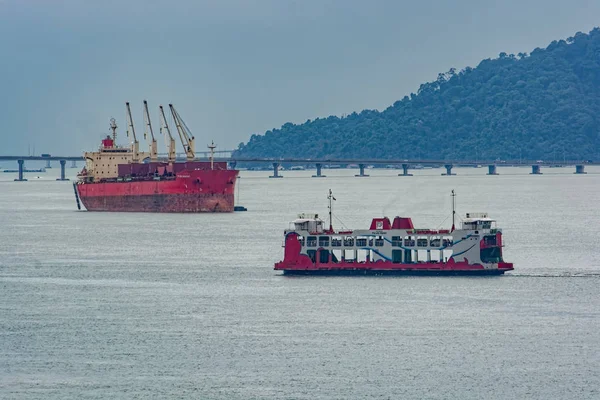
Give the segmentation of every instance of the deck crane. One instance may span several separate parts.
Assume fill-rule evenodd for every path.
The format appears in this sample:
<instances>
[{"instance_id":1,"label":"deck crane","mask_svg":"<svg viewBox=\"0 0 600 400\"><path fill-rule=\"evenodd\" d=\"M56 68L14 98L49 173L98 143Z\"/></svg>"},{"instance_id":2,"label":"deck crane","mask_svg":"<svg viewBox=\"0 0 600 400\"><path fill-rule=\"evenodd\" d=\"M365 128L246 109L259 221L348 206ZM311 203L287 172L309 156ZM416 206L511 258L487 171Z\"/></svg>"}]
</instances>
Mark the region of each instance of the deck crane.
<instances>
[{"instance_id":1,"label":"deck crane","mask_svg":"<svg viewBox=\"0 0 600 400\"><path fill-rule=\"evenodd\" d=\"M191 161L195 159L195 139L190 130L183 121L178 113L172 104L169 104L170 109L181 141L185 151L187 160Z\"/></svg>"},{"instance_id":2,"label":"deck crane","mask_svg":"<svg viewBox=\"0 0 600 400\"><path fill-rule=\"evenodd\" d=\"M154 136L149 114L147 102L146 100L143 101L144 109L144 118L145 128L144 135L144 139L148 140L147 139L147 130L149 130L151 136L150 151L150 162L157 162L158 160L157 142Z\"/></svg>"},{"instance_id":3,"label":"deck crane","mask_svg":"<svg viewBox=\"0 0 600 400\"><path fill-rule=\"evenodd\" d=\"M161 135L164 127L166 129L168 136L169 141L168 150L168 162L176 162L176 151L175 144L176 146L175 140L172 135L168 126L167 122L162 105L159 106L160 112L161 121L160 128Z\"/></svg>"},{"instance_id":4,"label":"deck crane","mask_svg":"<svg viewBox=\"0 0 600 400\"><path fill-rule=\"evenodd\" d=\"M130 133L130 128L133 137L132 150L133 154L132 161L134 163L139 163L139 143L136 136L134 126L130 109L130 105L129 102L126 102L126 106L127 114L126 112L127 124L127 131L126 131L128 138Z\"/></svg>"}]
</instances>

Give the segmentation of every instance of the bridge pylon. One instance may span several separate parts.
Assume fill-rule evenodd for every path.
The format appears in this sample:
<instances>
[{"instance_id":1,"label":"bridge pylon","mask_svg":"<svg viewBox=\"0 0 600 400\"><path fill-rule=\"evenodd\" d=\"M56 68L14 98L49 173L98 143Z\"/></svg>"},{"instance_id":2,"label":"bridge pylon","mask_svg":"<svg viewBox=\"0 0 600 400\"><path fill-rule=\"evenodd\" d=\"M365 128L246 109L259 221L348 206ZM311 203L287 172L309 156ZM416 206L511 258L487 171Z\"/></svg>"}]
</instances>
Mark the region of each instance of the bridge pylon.
<instances>
[{"instance_id":1,"label":"bridge pylon","mask_svg":"<svg viewBox=\"0 0 600 400\"><path fill-rule=\"evenodd\" d=\"M312 175L313 178L316 178L325 177L325 175L322 175L322 170L321 172L322 166L322 164L321 163L317 163L316 166L316 175Z\"/></svg>"},{"instance_id":2,"label":"bridge pylon","mask_svg":"<svg viewBox=\"0 0 600 400\"><path fill-rule=\"evenodd\" d=\"M17 159L18 165L18 178L16 179L13 180L15 181L26 181L28 180L23 177L24 161L25 160L19 159L18 161Z\"/></svg>"},{"instance_id":3,"label":"bridge pylon","mask_svg":"<svg viewBox=\"0 0 600 400\"><path fill-rule=\"evenodd\" d=\"M60 169L61 167L60 178L55 179L58 181L69 181L69 179L65 177L65 170L66 160L60 160Z\"/></svg>"},{"instance_id":4,"label":"bridge pylon","mask_svg":"<svg viewBox=\"0 0 600 400\"><path fill-rule=\"evenodd\" d=\"M488 171L487 175L500 175L497 172L497 166L494 164L492 164L488 166Z\"/></svg>"},{"instance_id":5,"label":"bridge pylon","mask_svg":"<svg viewBox=\"0 0 600 400\"><path fill-rule=\"evenodd\" d=\"M365 164L359 164L359 174L355 175L355 177L367 177L370 176L364 173L365 168Z\"/></svg>"},{"instance_id":6,"label":"bridge pylon","mask_svg":"<svg viewBox=\"0 0 600 400\"><path fill-rule=\"evenodd\" d=\"M410 164L404 163L402 165L403 172L402 174L398 174L398 176L413 176L412 174L408 173L409 165Z\"/></svg>"},{"instance_id":7,"label":"bridge pylon","mask_svg":"<svg viewBox=\"0 0 600 400\"><path fill-rule=\"evenodd\" d=\"M280 164L278 162L274 162L273 164L272 162L273 168L273 175L271 176L268 177L270 178L281 178L284 176L280 175L279 174L279 168Z\"/></svg>"},{"instance_id":8,"label":"bridge pylon","mask_svg":"<svg viewBox=\"0 0 600 400\"><path fill-rule=\"evenodd\" d=\"M440 175L445 176L451 176L456 175L456 173L452 173L453 164L447 164L443 166L446 170L446 173L443 173Z\"/></svg>"}]
</instances>

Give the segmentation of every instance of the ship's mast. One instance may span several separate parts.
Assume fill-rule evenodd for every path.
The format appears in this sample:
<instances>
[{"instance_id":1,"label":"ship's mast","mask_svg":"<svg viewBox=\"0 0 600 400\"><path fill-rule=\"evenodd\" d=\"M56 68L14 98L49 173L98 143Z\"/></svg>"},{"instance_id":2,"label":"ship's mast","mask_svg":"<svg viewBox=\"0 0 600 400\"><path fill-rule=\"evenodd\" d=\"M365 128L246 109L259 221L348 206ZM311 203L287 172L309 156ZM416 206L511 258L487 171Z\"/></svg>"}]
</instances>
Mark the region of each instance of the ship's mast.
<instances>
[{"instance_id":1,"label":"ship's mast","mask_svg":"<svg viewBox=\"0 0 600 400\"><path fill-rule=\"evenodd\" d=\"M116 140L117 134L116 132L117 126L115 118L111 118L110 121L110 127L112 131L113 142L113 146L116 146Z\"/></svg>"},{"instance_id":2,"label":"ship's mast","mask_svg":"<svg viewBox=\"0 0 600 400\"><path fill-rule=\"evenodd\" d=\"M133 136L132 153L133 151L132 163L139 163L139 143L136 136L130 108L129 102L126 102L126 106L127 114L126 112L128 126L127 133L128 138L129 136L129 130L130 128Z\"/></svg>"},{"instance_id":3,"label":"ship's mast","mask_svg":"<svg viewBox=\"0 0 600 400\"><path fill-rule=\"evenodd\" d=\"M158 161L157 142L154 136L149 115L148 107L146 99L143 101L144 107L144 118L145 126L149 131L151 136L150 153L150 159L152 163ZM147 139L147 132L145 128L144 135L144 139Z\"/></svg>"},{"instance_id":4,"label":"ship's mast","mask_svg":"<svg viewBox=\"0 0 600 400\"><path fill-rule=\"evenodd\" d=\"M185 151L187 160L191 161L195 159L195 139L191 132L182 119L172 104L169 104L170 109L174 119L179 136Z\"/></svg>"},{"instance_id":5,"label":"ship's mast","mask_svg":"<svg viewBox=\"0 0 600 400\"><path fill-rule=\"evenodd\" d=\"M211 170L215 169L214 168L214 149L217 147L214 145L214 141L211 141L211 145L206 146L210 149L210 158Z\"/></svg>"},{"instance_id":6,"label":"ship's mast","mask_svg":"<svg viewBox=\"0 0 600 400\"><path fill-rule=\"evenodd\" d=\"M173 138L169 128L167 122L162 105L159 105L161 121L160 132L162 135L163 126L166 130L168 135L169 140L168 151L168 162L175 162L176 158L175 139Z\"/></svg>"},{"instance_id":7,"label":"ship's mast","mask_svg":"<svg viewBox=\"0 0 600 400\"><path fill-rule=\"evenodd\" d=\"M454 190L452 190L452 195L451 193L452 201L452 226L451 231L452 233L455 229L455 213L456 215L455 206L455 199L456 195Z\"/></svg>"},{"instance_id":8,"label":"ship's mast","mask_svg":"<svg viewBox=\"0 0 600 400\"><path fill-rule=\"evenodd\" d=\"M328 207L329 211L329 232L333 232L332 223L332 201L334 201L336 200L334 196L332 195L332 191L333 190L329 189L329 193L327 199L328 197L329 203Z\"/></svg>"}]
</instances>

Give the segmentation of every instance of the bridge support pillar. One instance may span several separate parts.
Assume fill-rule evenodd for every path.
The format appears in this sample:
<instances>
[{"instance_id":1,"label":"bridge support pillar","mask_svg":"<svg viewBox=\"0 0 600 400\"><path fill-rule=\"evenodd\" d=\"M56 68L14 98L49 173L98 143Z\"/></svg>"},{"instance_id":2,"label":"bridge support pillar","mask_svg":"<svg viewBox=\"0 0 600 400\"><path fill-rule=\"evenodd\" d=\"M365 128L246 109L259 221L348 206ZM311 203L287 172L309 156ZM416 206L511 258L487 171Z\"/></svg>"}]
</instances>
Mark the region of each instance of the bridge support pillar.
<instances>
[{"instance_id":1,"label":"bridge support pillar","mask_svg":"<svg viewBox=\"0 0 600 400\"><path fill-rule=\"evenodd\" d=\"M13 180L15 181L27 181L27 179L23 178L23 172L24 160L17 160L18 164L18 178L16 179Z\"/></svg>"},{"instance_id":2,"label":"bridge support pillar","mask_svg":"<svg viewBox=\"0 0 600 400\"><path fill-rule=\"evenodd\" d=\"M279 175L279 163L274 162L273 165L273 175L271 176L268 177L270 178L281 178L284 176Z\"/></svg>"},{"instance_id":3,"label":"bridge support pillar","mask_svg":"<svg viewBox=\"0 0 600 400\"><path fill-rule=\"evenodd\" d=\"M65 170L66 160L60 160L60 169L61 167L60 178L55 179L58 181L67 181L70 179L65 178Z\"/></svg>"},{"instance_id":4,"label":"bridge support pillar","mask_svg":"<svg viewBox=\"0 0 600 400\"><path fill-rule=\"evenodd\" d=\"M584 165L579 164L581 165L576 165L576 169L575 174L586 174L585 170L584 169Z\"/></svg>"},{"instance_id":5,"label":"bridge support pillar","mask_svg":"<svg viewBox=\"0 0 600 400\"><path fill-rule=\"evenodd\" d=\"M532 165L532 172L529 174L536 175L541 175L542 173L539 165Z\"/></svg>"},{"instance_id":6,"label":"bridge support pillar","mask_svg":"<svg viewBox=\"0 0 600 400\"><path fill-rule=\"evenodd\" d=\"M413 175L408 173L409 164L402 164L403 173L402 174L398 174L398 176L411 176Z\"/></svg>"},{"instance_id":7,"label":"bridge support pillar","mask_svg":"<svg viewBox=\"0 0 600 400\"><path fill-rule=\"evenodd\" d=\"M321 163L317 163L316 166L316 175L312 175L312 177L325 177L325 175L322 175L322 165Z\"/></svg>"},{"instance_id":8,"label":"bridge support pillar","mask_svg":"<svg viewBox=\"0 0 600 400\"><path fill-rule=\"evenodd\" d=\"M48 169L52 168L50 160L46 160L46 167L44 167Z\"/></svg>"},{"instance_id":9,"label":"bridge support pillar","mask_svg":"<svg viewBox=\"0 0 600 400\"><path fill-rule=\"evenodd\" d=\"M457 174L453 173L452 172L453 165L449 164L448 164L444 166L446 170L446 173L443 173L440 175L445 176L450 176L455 175Z\"/></svg>"},{"instance_id":10,"label":"bridge support pillar","mask_svg":"<svg viewBox=\"0 0 600 400\"><path fill-rule=\"evenodd\" d=\"M359 164L359 174L354 176L359 177L368 177L369 175L364 174L365 164Z\"/></svg>"},{"instance_id":11,"label":"bridge support pillar","mask_svg":"<svg viewBox=\"0 0 600 400\"><path fill-rule=\"evenodd\" d=\"M76 160L72 160L71 167L69 168L77 168Z\"/></svg>"},{"instance_id":12,"label":"bridge support pillar","mask_svg":"<svg viewBox=\"0 0 600 400\"><path fill-rule=\"evenodd\" d=\"M497 170L497 166L495 165L489 165L488 167L488 171L487 175L498 175Z\"/></svg>"}]
</instances>

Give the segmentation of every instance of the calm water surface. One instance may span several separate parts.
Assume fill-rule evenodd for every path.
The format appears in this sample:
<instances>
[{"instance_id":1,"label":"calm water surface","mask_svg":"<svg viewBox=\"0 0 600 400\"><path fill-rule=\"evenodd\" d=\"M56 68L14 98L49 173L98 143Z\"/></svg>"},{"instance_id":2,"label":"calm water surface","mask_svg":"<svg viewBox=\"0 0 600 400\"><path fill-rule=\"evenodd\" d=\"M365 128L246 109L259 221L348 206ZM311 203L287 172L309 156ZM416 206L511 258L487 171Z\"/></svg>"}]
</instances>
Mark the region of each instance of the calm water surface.
<instances>
[{"instance_id":1,"label":"calm water surface","mask_svg":"<svg viewBox=\"0 0 600 400\"><path fill-rule=\"evenodd\" d=\"M225 399L283 398L288 399L372 398L401 399L600 399L600 238L600 169L588 168L589 175L574 177L572 169L545 169L543 176L530 176L525 168L502 168L499 176L485 176L485 169L456 169L458 176L440 177L441 170L420 170L412 177L396 177L397 171L372 169L370 178L353 178L354 170L326 170L327 178L311 180L312 171L284 172L284 179L268 179L269 172L242 172L239 196L249 212L223 215L93 213L76 211L71 182L54 182L57 168L27 182L14 183L12 173L0 178L0 399L184 398ZM501 277L284 277L271 268L282 256L282 232L299 211L326 214L327 189L332 188L336 197L334 225L366 229L374 216L411 216L418 227L450 227L450 189L456 189L458 212L487 211L498 220L505 233L505 258L515 263L516 271Z\"/></svg>"}]
</instances>

